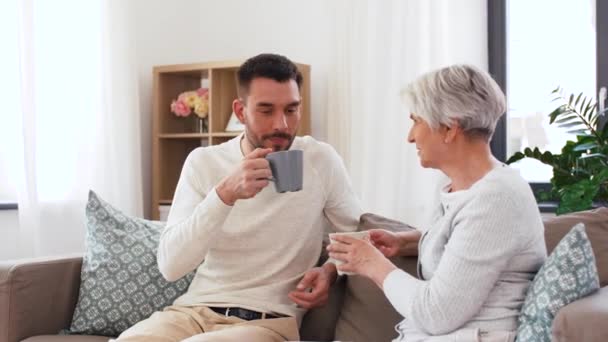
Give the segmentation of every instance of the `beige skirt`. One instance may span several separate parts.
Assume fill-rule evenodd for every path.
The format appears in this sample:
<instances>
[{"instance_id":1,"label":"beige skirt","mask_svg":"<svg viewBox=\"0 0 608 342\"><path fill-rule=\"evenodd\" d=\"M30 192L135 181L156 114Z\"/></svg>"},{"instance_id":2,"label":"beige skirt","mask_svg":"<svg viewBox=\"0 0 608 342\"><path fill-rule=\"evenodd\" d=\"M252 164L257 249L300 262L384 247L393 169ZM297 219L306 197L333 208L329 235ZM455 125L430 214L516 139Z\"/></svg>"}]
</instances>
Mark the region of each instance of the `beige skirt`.
<instances>
[{"instance_id":1,"label":"beige skirt","mask_svg":"<svg viewBox=\"0 0 608 342\"><path fill-rule=\"evenodd\" d=\"M428 342L515 342L516 331L493 331L489 332L481 331L478 329L461 329L446 335L438 335L432 336L424 334L418 331L403 331L401 336L393 341L396 342L419 342L423 341Z\"/></svg>"}]
</instances>

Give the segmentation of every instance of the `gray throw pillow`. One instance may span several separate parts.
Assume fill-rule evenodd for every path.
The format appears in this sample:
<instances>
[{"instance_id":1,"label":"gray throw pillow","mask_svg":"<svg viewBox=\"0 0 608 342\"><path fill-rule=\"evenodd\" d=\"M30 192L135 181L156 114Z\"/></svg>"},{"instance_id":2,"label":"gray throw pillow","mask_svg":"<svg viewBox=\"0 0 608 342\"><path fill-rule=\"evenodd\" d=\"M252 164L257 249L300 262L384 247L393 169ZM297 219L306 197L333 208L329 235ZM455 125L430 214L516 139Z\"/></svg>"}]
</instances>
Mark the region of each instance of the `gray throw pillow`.
<instances>
[{"instance_id":1,"label":"gray throw pillow","mask_svg":"<svg viewBox=\"0 0 608 342\"><path fill-rule=\"evenodd\" d=\"M551 342L551 328L553 320L559 309L576 300L590 294L599 288L599 282L595 259L589 240L585 232L585 226L579 223L561 240L549 256L535 277L527 294L519 319L519 325L517 335L517 342L546 341Z\"/></svg>"},{"instance_id":2,"label":"gray throw pillow","mask_svg":"<svg viewBox=\"0 0 608 342\"><path fill-rule=\"evenodd\" d=\"M125 215L98 197L94 192L90 191L86 211L87 230L86 243L86 251L83 259L79 297L68 333L110 336L116 336L134 324L149 317L152 313L172 304L175 299L186 291L193 277L193 272L175 282L168 282L161 275L157 265L156 255L160 236L165 223L146 220Z\"/></svg>"}]
</instances>

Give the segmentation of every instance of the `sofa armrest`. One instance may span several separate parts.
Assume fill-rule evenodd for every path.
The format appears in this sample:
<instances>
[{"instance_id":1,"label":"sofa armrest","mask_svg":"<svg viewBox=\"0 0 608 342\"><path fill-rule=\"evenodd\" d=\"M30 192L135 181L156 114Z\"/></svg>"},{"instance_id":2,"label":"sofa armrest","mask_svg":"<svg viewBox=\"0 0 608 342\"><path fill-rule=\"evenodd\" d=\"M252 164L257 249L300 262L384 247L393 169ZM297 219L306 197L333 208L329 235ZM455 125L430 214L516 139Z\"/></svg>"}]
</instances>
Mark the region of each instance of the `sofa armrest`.
<instances>
[{"instance_id":1,"label":"sofa armrest","mask_svg":"<svg viewBox=\"0 0 608 342\"><path fill-rule=\"evenodd\" d=\"M0 342L17 342L31 336L43 334L54 334L69 326L78 297L82 256L65 256L34 259L7 261L0 261L0 318Z\"/></svg>"},{"instance_id":2,"label":"sofa armrest","mask_svg":"<svg viewBox=\"0 0 608 342\"><path fill-rule=\"evenodd\" d=\"M588 296L573 302L559 310L554 320L552 327L553 342L572 342L576 341L595 342L605 342L608 335L608 286Z\"/></svg>"}]
</instances>

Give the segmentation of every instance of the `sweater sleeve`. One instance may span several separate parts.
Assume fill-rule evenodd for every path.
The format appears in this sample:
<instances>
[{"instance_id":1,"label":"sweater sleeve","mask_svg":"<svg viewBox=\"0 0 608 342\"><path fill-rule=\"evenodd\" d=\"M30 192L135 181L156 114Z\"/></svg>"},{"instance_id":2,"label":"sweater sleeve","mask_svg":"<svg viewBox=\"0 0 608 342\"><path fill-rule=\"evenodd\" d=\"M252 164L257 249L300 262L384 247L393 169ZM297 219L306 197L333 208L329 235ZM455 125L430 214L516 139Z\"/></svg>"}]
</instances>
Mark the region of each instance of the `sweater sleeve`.
<instances>
[{"instance_id":1,"label":"sweater sleeve","mask_svg":"<svg viewBox=\"0 0 608 342\"><path fill-rule=\"evenodd\" d=\"M203 261L209 249L222 227L232 207L225 204L219 197L214 188L208 193L203 193L192 164L193 153L191 154L184 164L175 193L167 224L160 238L157 258L161 274L169 281L175 281L198 267Z\"/></svg>"},{"instance_id":2,"label":"sweater sleeve","mask_svg":"<svg viewBox=\"0 0 608 342\"><path fill-rule=\"evenodd\" d=\"M341 158L335 150L329 144L324 144L326 152L327 163L318 167L326 169L327 175L325 182L326 204L325 203L324 213L337 232L349 232L356 231L362 211L361 205L356 195L353 190L348 174Z\"/></svg>"},{"instance_id":3,"label":"sweater sleeve","mask_svg":"<svg viewBox=\"0 0 608 342\"><path fill-rule=\"evenodd\" d=\"M518 208L510 198L495 193L490 195L479 194L468 203L455 215L452 224L452 232L438 266L430 280L424 281L416 279L402 271L394 271L388 275L383 284L385 294L396 310L413 322L420 330L433 335L446 334L462 326L477 314L509 261L517 252L520 247L518 233L521 226L527 224L517 216Z\"/></svg>"}]
</instances>

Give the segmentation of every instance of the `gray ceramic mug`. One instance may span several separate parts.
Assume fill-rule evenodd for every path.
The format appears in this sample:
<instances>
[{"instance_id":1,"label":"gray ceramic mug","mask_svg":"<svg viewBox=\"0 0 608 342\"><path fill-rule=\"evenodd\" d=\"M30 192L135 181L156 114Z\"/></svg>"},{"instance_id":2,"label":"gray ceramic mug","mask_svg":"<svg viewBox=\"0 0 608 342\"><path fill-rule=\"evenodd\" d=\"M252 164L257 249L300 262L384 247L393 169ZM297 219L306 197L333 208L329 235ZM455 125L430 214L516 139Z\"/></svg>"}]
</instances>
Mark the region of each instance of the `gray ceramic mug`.
<instances>
[{"instance_id":1,"label":"gray ceramic mug","mask_svg":"<svg viewBox=\"0 0 608 342\"><path fill-rule=\"evenodd\" d=\"M303 186L303 150L288 150L269 153L266 158L269 162L273 177L270 180L274 182L276 191L282 193L289 191L295 192L301 190Z\"/></svg>"}]
</instances>

